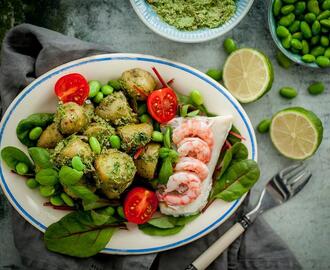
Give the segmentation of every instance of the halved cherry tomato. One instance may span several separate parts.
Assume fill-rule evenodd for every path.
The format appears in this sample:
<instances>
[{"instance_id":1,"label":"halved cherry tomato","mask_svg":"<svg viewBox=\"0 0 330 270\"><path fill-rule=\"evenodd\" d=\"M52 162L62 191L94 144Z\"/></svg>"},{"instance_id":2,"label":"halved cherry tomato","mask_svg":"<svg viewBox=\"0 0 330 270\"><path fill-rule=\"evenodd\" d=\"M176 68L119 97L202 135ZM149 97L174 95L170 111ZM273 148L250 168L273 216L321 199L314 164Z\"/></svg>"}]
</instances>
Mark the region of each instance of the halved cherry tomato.
<instances>
[{"instance_id":1,"label":"halved cherry tomato","mask_svg":"<svg viewBox=\"0 0 330 270\"><path fill-rule=\"evenodd\" d=\"M170 88L161 88L163 89L156 90L149 94L147 101L147 105L149 114L158 122L161 123L165 123L169 121L175 117L177 110L178 103L176 95L174 91Z\"/></svg>"},{"instance_id":2,"label":"halved cherry tomato","mask_svg":"<svg viewBox=\"0 0 330 270\"><path fill-rule=\"evenodd\" d=\"M87 98L89 94L89 86L87 81L81 74L75 73L71 73L73 74L69 74L62 77L56 82L55 87L55 92L58 97L61 101L65 103L68 102L74 102L80 105L82 105Z\"/></svg>"},{"instance_id":3,"label":"halved cherry tomato","mask_svg":"<svg viewBox=\"0 0 330 270\"><path fill-rule=\"evenodd\" d=\"M133 223L137 224L141 224L145 223L150 220L152 216L157 209L158 205L158 201L155 192L154 192L142 187L136 187L129 191L125 199L124 204L124 213L127 220Z\"/></svg>"}]
</instances>

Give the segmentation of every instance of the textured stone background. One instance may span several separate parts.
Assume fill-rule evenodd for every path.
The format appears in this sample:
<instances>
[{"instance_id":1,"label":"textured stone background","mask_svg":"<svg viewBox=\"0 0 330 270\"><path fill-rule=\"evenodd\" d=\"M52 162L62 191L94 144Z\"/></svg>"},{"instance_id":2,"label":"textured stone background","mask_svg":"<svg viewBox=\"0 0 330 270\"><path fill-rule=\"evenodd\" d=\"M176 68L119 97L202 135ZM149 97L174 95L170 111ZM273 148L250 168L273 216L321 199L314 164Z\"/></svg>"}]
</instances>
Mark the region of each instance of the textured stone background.
<instances>
[{"instance_id":1,"label":"textured stone background","mask_svg":"<svg viewBox=\"0 0 330 270\"><path fill-rule=\"evenodd\" d=\"M297 66L287 70L278 66L274 57L276 50L267 27L267 0L256 0L251 10L241 23L232 31L225 36L203 44L182 44L173 42L156 35L142 23L132 9L128 0L81 0L52 1L48 0L37 1L31 0L0 0L0 38L8 27L23 21L28 21L84 40L111 45L116 51L127 52L144 53L164 57L190 65L204 71L211 67L221 67L224 62L226 55L222 49L222 43L225 37L230 36L234 38L241 47L253 47L264 51L271 59L274 65L275 73L275 79L272 90L267 95L257 102L244 106L255 127L263 117L270 117L279 110L291 106L302 106L313 111L319 115L324 125L324 137L321 147L314 157L306 162L313 172L313 177L302 193L288 203L265 214L267 220L278 234L284 239L293 251L305 269L330 269L329 245L330 241L330 178L329 110L330 102L330 71L309 69ZM8 204L0 190L0 269L24 269L20 263L19 257L13 245L10 219L8 209ZM268 135L257 134L259 149L259 160L262 171L261 179L253 191L254 195L267 179L281 168L288 165L292 162L279 155L272 146ZM307 92L306 87L315 80L322 81L326 84L327 90L319 97L310 96ZM283 86L294 86L300 91L298 97L289 102L278 95L278 89Z\"/></svg>"}]
</instances>

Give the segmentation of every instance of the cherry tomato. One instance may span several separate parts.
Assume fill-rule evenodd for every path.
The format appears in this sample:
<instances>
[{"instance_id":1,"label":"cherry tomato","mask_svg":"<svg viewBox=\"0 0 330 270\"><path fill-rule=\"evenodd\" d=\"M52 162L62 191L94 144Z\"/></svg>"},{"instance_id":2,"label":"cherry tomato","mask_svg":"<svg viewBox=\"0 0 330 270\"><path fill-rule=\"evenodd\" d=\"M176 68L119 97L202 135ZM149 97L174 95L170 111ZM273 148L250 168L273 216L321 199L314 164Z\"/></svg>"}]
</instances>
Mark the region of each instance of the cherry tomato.
<instances>
[{"instance_id":1,"label":"cherry tomato","mask_svg":"<svg viewBox=\"0 0 330 270\"><path fill-rule=\"evenodd\" d=\"M175 117L177 110L178 103L176 95L172 89L170 88L161 88L163 89L156 90L149 94L147 101L147 105L149 114L158 122L161 123L165 123L169 121Z\"/></svg>"},{"instance_id":2,"label":"cherry tomato","mask_svg":"<svg viewBox=\"0 0 330 270\"><path fill-rule=\"evenodd\" d=\"M124 204L124 213L127 220L133 223L137 224L141 224L145 223L150 220L152 216L157 209L158 205L158 201L155 192L149 190L142 187L135 187L128 193L125 199Z\"/></svg>"},{"instance_id":3,"label":"cherry tomato","mask_svg":"<svg viewBox=\"0 0 330 270\"><path fill-rule=\"evenodd\" d=\"M89 86L87 81L81 74L75 73L71 73L73 74L69 74L62 77L56 82L55 87L55 92L58 97L61 101L65 103L68 102L74 102L80 105L82 105L87 98L89 93Z\"/></svg>"}]
</instances>

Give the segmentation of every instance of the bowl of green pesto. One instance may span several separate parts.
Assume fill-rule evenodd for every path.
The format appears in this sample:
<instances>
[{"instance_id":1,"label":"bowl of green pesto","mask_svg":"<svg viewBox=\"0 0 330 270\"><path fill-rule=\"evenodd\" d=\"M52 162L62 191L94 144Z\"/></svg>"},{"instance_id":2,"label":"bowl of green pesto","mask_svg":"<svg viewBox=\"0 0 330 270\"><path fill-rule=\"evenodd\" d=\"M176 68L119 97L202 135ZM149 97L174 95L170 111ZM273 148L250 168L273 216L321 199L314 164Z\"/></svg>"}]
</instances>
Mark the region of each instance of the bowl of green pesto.
<instances>
[{"instance_id":1,"label":"bowl of green pesto","mask_svg":"<svg viewBox=\"0 0 330 270\"><path fill-rule=\"evenodd\" d=\"M141 20L152 30L163 37L176 41L186 43L195 43L207 41L223 35L236 26L244 17L248 12L253 3L253 0L130 0L135 11Z\"/></svg>"}]
</instances>

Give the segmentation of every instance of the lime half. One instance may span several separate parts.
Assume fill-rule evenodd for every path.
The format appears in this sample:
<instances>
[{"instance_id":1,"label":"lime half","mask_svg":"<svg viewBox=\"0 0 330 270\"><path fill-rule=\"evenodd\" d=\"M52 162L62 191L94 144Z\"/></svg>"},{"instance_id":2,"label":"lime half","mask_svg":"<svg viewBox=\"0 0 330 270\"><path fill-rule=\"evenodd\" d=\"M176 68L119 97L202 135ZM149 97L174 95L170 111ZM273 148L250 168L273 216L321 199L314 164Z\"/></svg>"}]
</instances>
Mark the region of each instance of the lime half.
<instances>
[{"instance_id":1,"label":"lime half","mask_svg":"<svg viewBox=\"0 0 330 270\"><path fill-rule=\"evenodd\" d=\"M271 89L273 81L273 69L270 60L262 53L256 50L248 48L244 48L235 51L228 57L225 63L223 71L223 79L226 87L239 102L244 103L248 103L258 99Z\"/></svg>"},{"instance_id":2,"label":"lime half","mask_svg":"<svg viewBox=\"0 0 330 270\"><path fill-rule=\"evenodd\" d=\"M323 128L321 120L312 112L300 107L293 107L282 110L273 116L272 122L270 128L271 141L279 152L285 156L292 159L301 160L305 159L313 155L318 148L322 140L323 134Z\"/></svg>"}]
</instances>

